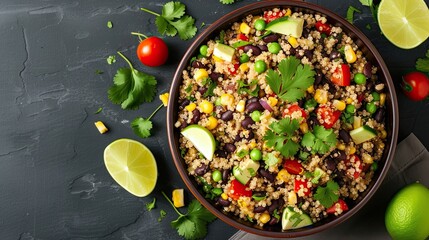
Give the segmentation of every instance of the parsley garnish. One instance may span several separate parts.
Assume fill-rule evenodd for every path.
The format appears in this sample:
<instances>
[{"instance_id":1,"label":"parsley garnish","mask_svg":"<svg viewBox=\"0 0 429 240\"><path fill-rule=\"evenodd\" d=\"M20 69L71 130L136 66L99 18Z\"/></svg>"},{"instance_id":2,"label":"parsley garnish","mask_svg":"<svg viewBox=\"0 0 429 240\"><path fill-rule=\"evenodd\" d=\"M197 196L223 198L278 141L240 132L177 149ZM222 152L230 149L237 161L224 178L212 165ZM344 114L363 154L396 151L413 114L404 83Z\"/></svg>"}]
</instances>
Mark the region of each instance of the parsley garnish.
<instances>
[{"instance_id":1,"label":"parsley garnish","mask_svg":"<svg viewBox=\"0 0 429 240\"><path fill-rule=\"evenodd\" d=\"M354 18L354 13L357 12L357 13L361 13L362 12L358 9L352 6L349 6L347 10L346 16L346 20L352 24L353 24Z\"/></svg>"},{"instance_id":2,"label":"parsley garnish","mask_svg":"<svg viewBox=\"0 0 429 240\"><path fill-rule=\"evenodd\" d=\"M187 213L183 214L180 212L178 210L164 192L161 192L167 200L173 207L176 212L179 216L177 219L171 222L172 227L176 229L179 235L187 239L196 239L203 238L207 233L207 224L211 222L217 218L206 209L195 199L189 204Z\"/></svg>"},{"instance_id":3,"label":"parsley garnish","mask_svg":"<svg viewBox=\"0 0 429 240\"><path fill-rule=\"evenodd\" d=\"M339 191L339 185L335 182L333 180L329 180L327 183L326 187L319 186L316 191L314 195L314 199L318 200L325 208L328 208L332 206L339 198L339 194L338 189Z\"/></svg>"},{"instance_id":4,"label":"parsley garnish","mask_svg":"<svg viewBox=\"0 0 429 240\"><path fill-rule=\"evenodd\" d=\"M299 121L295 119L291 120L290 118L286 117L279 121L271 123L269 127L270 128L266 133L264 137L266 141L267 146L272 147L276 150L280 152L284 157L289 157L293 156L297 153L299 148L299 144L292 139L296 137L296 132L299 128Z\"/></svg>"},{"instance_id":5,"label":"parsley garnish","mask_svg":"<svg viewBox=\"0 0 429 240\"><path fill-rule=\"evenodd\" d=\"M322 126L315 126L313 130L313 134L312 132L307 132L303 137L301 143L302 146L310 148L312 153L317 153L322 154L327 153L330 149L330 148L335 146L337 142L337 138L333 130L334 129L326 129Z\"/></svg>"},{"instance_id":6,"label":"parsley garnish","mask_svg":"<svg viewBox=\"0 0 429 240\"><path fill-rule=\"evenodd\" d=\"M233 4L235 1L236 0L218 0L223 4Z\"/></svg>"},{"instance_id":7,"label":"parsley garnish","mask_svg":"<svg viewBox=\"0 0 429 240\"><path fill-rule=\"evenodd\" d=\"M309 87L314 83L314 79L315 71L310 68L310 65L306 64L304 65L300 63L300 60L293 56L289 56L281 61L278 66L280 74L272 69L269 69L266 76L266 79L271 89L283 100L289 102L294 102L304 97L305 91Z\"/></svg>"},{"instance_id":8,"label":"parsley garnish","mask_svg":"<svg viewBox=\"0 0 429 240\"><path fill-rule=\"evenodd\" d=\"M114 55L110 55L106 60L109 65L110 65L116 62L116 56Z\"/></svg>"},{"instance_id":9,"label":"parsley garnish","mask_svg":"<svg viewBox=\"0 0 429 240\"><path fill-rule=\"evenodd\" d=\"M154 198L152 202L146 203L146 205L145 205L147 210L150 211L155 208L156 198Z\"/></svg>"},{"instance_id":10,"label":"parsley garnish","mask_svg":"<svg viewBox=\"0 0 429 240\"><path fill-rule=\"evenodd\" d=\"M122 109L138 109L140 105L144 102L151 102L156 92L156 88L157 82L154 76L139 71L133 68L131 63L122 53L118 52L118 53L128 64L130 68L122 68L118 69L116 74L113 80L114 84L108 91L108 97L112 102L116 104L121 104Z\"/></svg>"},{"instance_id":11,"label":"parsley garnish","mask_svg":"<svg viewBox=\"0 0 429 240\"><path fill-rule=\"evenodd\" d=\"M93 113L95 114L99 114L102 110L104 108L100 107L99 107L97 111Z\"/></svg>"},{"instance_id":12,"label":"parsley garnish","mask_svg":"<svg viewBox=\"0 0 429 240\"><path fill-rule=\"evenodd\" d=\"M416 62L416 69L419 71L425 72L429 73L429 50L427 50L425 58L419 58Z\"/></svg>"},{"instance_id":13,"label":"parsley garnish","mask_svg":"<svg viewBox=\"0 0 429 240\"><path fill-rule=\"evenodd\" d=\"M161 209L160 212L160 217L158 218L158 222L161 222L164 217L165 219L165 217L167 213L165 212L166 211Z\"/></svg>"},{"instance_id":14,"label":"parsley garnish","mask_svg":"<svg viewBox=\"0 0 429 240\"><path fill-rule=\"evenodd\" d=\"M264 155L263 159L265 162L265 167L267 170L267 168L276 164L279 162L279 159L274 155L275 154L271 152Z\"/></svg>"},{"instance_id":15,"label":"parsley garnish","mask_svg":"<svg viewBox=\"0 0 429 240\"><path fill-rule=\"evenodd\" d=\"M171 1L163 5L161 15L145 8L140 9L144 11L152 14L156 16L155 23L160 34L170 36L174 36L178 33L181 40L187 40L195 36L197 29L195 25L195 19L189 15L185 15L185 11L186 7L183 3Z\"/></svg>"},{"instance_id":16,"label":"parsley garnish","mask_svg":"<svg viewBox=\"0 0 429 240\"><path fill-rule=\"evenodd\" d=\"M109 28L113 28L113 23L110 21L107 22L107 27Z\"/></svg>"}]
</instances>

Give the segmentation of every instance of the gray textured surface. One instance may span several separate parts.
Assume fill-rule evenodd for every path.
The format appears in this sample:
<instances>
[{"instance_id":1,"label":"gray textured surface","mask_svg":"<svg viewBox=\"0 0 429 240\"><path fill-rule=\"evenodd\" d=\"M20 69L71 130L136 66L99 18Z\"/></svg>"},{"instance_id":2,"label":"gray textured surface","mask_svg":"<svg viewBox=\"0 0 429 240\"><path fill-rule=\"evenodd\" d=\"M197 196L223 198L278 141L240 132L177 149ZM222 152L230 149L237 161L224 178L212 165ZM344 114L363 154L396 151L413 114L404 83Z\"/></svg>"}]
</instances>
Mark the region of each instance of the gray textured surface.
<instances>
[{"instance_id":1,"label":"gray textured surface","mask_svg":"<svg viewBox=\"0 0 429 240\"><path fill-rule=\"evenodd\" d=\"M142 67L136 59L134 52L138 41L128 33L136 31L157 35L153 16L137 10L143 6L159 12L161 8L158 1L100 0L73 1L69 0L3 0L0 4L0 202L0 239L178 239L177 234L168 223L177 216L161 195L161 191L171 192L172 188L185 187L173 165L167 144L165 128L165 108L154 119L153 137L141 140L133 134L128 122L138 116L148 116L159 103L158 99L150 104L145 104L139 111L124 111L109 101L106 93L116 69L126 64L120 59L113 65L107 65L105 58L117 51L123 51L135 64L137 68L156 76L159 82L158 93L167 91L179 60L191 42L173 38L164 38L170 49L170 57L167 65L157 68ZM149 147L157 159L159 170L159 179L155 191L148 198L135 198L116 184L105 169L102 156L103 150L109 143L118 138L130 138L139 140ZM429 45L428 41L413 50L401 50L393 46L382 36L373 22L371 31L364 28L373 19L366 8L364 13L356 17L356 25L371 38L386 61L396 82L400 81L400 75L413 67L416 57L423 56ZM412 103L399 92L400 120L400 140L413 131L425 146L429 146L428 128L429 110L425 102ZM182 0L188 7L188 12L197 19L197 26L204 22L208 25L224 14L253 1L245 0L226 6L215 0L200 1ZM235 233L234 229L219 221L210 225L208 239L226 238ZM360 6L358 0L338 1L313 1L344 16L348 5ZM100 119L111 129L107 135L100 135L92 123ZM158 200L156 209L148 213L143 206L155 196ZM162 223L157 222L160 209L165 209L168 214ZM109 19L115 25L111 30L105 26ZM93 113L100 107L104 109L99 115ZM95 70L102 70L104 74L96 75Z\"/></svg>"}]
</instances>

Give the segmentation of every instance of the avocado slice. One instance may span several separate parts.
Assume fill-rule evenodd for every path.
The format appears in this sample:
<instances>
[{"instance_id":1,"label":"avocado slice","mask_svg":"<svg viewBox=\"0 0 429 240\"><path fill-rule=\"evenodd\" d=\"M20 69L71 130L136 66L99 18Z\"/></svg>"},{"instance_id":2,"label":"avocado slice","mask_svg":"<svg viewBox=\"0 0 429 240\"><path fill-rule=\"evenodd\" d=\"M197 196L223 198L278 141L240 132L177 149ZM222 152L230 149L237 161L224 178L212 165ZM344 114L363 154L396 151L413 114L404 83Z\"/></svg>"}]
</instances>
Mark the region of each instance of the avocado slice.
<instances>
[{"instance_id":1,"label":"avocado slice","mask_svg":"<svg viewBox=\"0 0 429 240\"><path fill-rule=\"evenodd\" d=\"M377 132L372 128L366 125L365 125L350 131L350 135L353 140L356 144L359 144L368 141L377 136Z\"/></svg>"},{"instance_id":2,"label":"avocado slice","mask_svg":"<svg viewBox=\"0 0 429 240\"><path fill-rule=\"evenodd\" d=\"M314 224L313 223L311 219L307 214L303 213L295 212L293 208L291 207L287 207L283 210L282 219L282 228L283 230L287 230L301 228L307 226Z\"/></svg>"},{"instance_id":3,"label":"avocado slice","mask_svg":"<svg viewBox=\"0 0 429 240\"><path fill-rule=\"evenodd\" d=\"M266 28L267 31L271 31L273 32L291 36L297 38L301 37L303 30L304 23L304 19L300 18L284 17L277 19L269 23Z\"/></svg>"},{"instance_id":4,"label":"avocado slice","mask_svg":"<svg viewBox=\"0 0 429 240\"><path fill-rule=\"evenodd\" d=\"M216 43L214 47L213 54L215 56L225 61L232 62L233 58L234 58L235 50L234 48L224 44L220 43Z\"/></svg>"},{"instance_id":5,"label":"avocado slice","mask_svg":"<svg viewBox=\"0 0 429 240\"><path fill-rule=\"evenodd\" d=\"M254 161L249 159L244 161L238 166L233 167L233 174L236 179L241 183L244 185L246 185L248 181L249 181L251 177L255 176L260 165L257 161Z\"/></svg>"}]
</instances>

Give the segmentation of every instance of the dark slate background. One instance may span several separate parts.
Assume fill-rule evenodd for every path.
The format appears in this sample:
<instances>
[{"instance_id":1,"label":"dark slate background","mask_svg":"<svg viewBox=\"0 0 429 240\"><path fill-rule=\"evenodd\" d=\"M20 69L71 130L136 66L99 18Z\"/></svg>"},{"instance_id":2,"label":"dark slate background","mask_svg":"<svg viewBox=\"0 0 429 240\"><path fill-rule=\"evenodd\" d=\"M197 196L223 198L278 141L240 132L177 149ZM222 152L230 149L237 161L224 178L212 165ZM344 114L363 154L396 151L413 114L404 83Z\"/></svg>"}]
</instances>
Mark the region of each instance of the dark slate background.
<instances>
[{"instance_id":1,"label":"dark slate background","mask_svg":"<svg viewBox=\"0 0 429 240\"><path fill-rule=\"evenodd\" d=\"M191 42L169 37L164 39L170 48L170 57L166 65L156 68L145 67L138 63L135 54L138 39L130 35L130 31L139 31L149 35L157 35L153 16L138 10L142 6L160 13L162 4L156 1L106 0L1 0L0 8L0 239L179 239L177 232L168 224L178 216L162 197L161 190L170 194L173 188L185 188L175 169L168 147L165 126L165 109L161 110L153 119L154 124L153 137L142 140L133 134L129 122L137 116L147 117L161 102L157 99L152 103L143 105L139 111L124 111L107 99L107 90L117 69L127 64L118 57L115 65L108 65L104 59L120 50L135 63L135 67L157 77L159 93L168 91L177 64ZM129 138L139 140L151 149L157 160L159 171L158 183L154 192L146 198L136 198L115 183L106 170L103 161L103 150L111 142L119 138ZM429 41L412 50L402 50L395 47L382 36L368 9L361 6L358 0L310 1L317 3L343 16L350 4L364 11L355 17L355 23L374 43L387 63L395 82L399 82L401 74L412 69L417 57L423 57L429 46ZM427 148L429 142L427 123L429 119L429 109L426 102L410 102L398 91L400 112L400 140L413 131ZM199 28L203 22L207 26L226 13L256 0L244 0L232 5L222 5L216 0L183 0L189 13L197 19L196 24ZM207 239L225 239L237 231L218 220L210 225ZM111 131L101 136L93 125L97 120L103 121ZM157 201L157 208L149 212L144 208L155 197ZM167 210L167 216L160 224L157 220L161 209ZM112 21L114 26L111 30L105 26L108 21ZM99 115L93 113L100 107L104 109ZM366 23L371 23L372 31L365 28ZM102 70L104 74L96 75L95 70ZM187 200L193 198L187 193Z\"/></svg>"}]
</instances>

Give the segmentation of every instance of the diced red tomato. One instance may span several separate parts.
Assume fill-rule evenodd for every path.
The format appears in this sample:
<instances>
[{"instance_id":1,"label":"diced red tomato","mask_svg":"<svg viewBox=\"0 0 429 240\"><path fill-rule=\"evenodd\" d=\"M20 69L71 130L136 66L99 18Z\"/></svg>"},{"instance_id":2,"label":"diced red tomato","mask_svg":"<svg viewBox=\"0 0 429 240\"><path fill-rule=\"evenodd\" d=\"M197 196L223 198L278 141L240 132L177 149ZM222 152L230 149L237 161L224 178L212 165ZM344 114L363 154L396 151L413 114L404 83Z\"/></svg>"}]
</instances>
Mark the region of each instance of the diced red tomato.
<instances>
[{"instance_id":1,"label":"diced red tomato","mask_svg":"<svg viewBox=\"0 0 429 240\"><path fill-rule=\"evenodd\" d=\"M237 35L237 39L244 41L248 41L250 39L245 35L240 33L240 34Z\"/></svg>"},{"instance_id":2,"label":"diced red tomato","mask_svg":"<svg viewBox=\"0 0 429 240\"><path fill-rule=\"evenodd\" d=\"M288 108L284 110L283 115L282 113L283 118L287 116L292 117L290 118L296 119L300 117L302 118L301 122L305 120L307 116L307 114L304 109L303 109L296 104L293 104ZM301 112L300 113L300 114L297 113Z\"/></svg>"},{"instance_id":3,"label":"diced red tomato","mask_svg":"<svg viewBox=\"0 0 429 240\"><path fill-rule=\"evenodd\" d=\"M304 169L301 163L300 163L296 160L286 159L283 164L283 168L284 168L289 172L287 173L298 175L303 173L304 171Z\"/></svg>"},{"instance_id":4,"label":"diced red tomato","mask_svg":"<svg viewBox=\"0 0 429 240\"><path fill-rule=\"evenodd\" d=\"M329 35L331 31L331 27L326 23L322 23L321 21L317 21L319 22L316 22L315 26L318 31L327 35Z\"/></svg>"},{"instance_id":5,"label":"diced red tomato","mask_svg":"<svg viewBox=\"0 0 429 240\"><path fill-rule=\"evenodd\" d=\"M336 202L330 207L325 211L330 214L335 214L337 211L337 209L341 209L343 212L348 210L348 207L344 200L340 199Z\"/></svg>"},{"instance_id":6,"label":"diced red tomato","mask_svg":"<svg viewBox=\"0 0 429 240\"><path fill-rule=\"evenodd\" d=\"M234 63L233 66L234 66L233 69L229 69L229 73L232 75L236 75L238 71L240 64L238 63Z\"/></svg>"},{"instance_id":7,"label":"diced red tomato","mask_svg":"<svg viewBox=\"0 0 429 240\"><path fill-rule=\"evenodd\" d=\"M308 196L311 192L311 190L307 187L308 181L306 180L301 180L295 179L294 184L294 190L297 194L302 188L304 196Z\"/></svg>"},{"instance_id":8,"label":"diced red tomato","mask_svg":"<svg viewBox=\"0 0 429 240\"><path fill-rule=\"evenodd\" d=\"M284 16L284 13L281 11L277 12L269 11L265 11L264 13L264 17L263 17L265 21L266 22L268 23L274 20Z\"/></svg>"},{"instance_id":9,"label":"diced red tomato","mask_svg":"<svg viewBox=\"0 0 429 240\"><path fill-rule=\"evenodd\" d=\"M346 167L346 175L347 175L354 178L355 179L359 178L361 173L362 173L363 169L364 168L363 163L360 159L356 154L354 154L350 156L344 161L344 163Z\"/></svg>"},{"instance_id":10,"label":"diced red tomato","mask_svg":"<svg viewBox=\"0 0 429 240\"><path fill-rule=\"evenodd\" d=\"M341 64L335 71L331 76L331 82L339 86L348 86L350 85L351 77L350 67L346 64Z\"/></svg>"},{"instance_id":11,"label":"diced red tomato","mask_svg":"<svg viewBox=\"0 0 429 240\"><path fill-rule=\"evenodd\" d=\"M233 179L230 184L230 188L228 194L232 199L237 200L242 196L251 197L252 195L252 191L245 188L247 187L238 181L239 180Z\"/></svg>"},{"instance_id":12,"label":"diced red tomato","mask_svg":"<svg viewBox=\"0 0 429 240\"><path fill-rule=\"evenodd\" d=\"M316 113L318 117L319 120L319 118L324 121L323 122L319 122L327 129L329 129L337 122L341 115L341 111L337 110L333 110L332 108L325 106L320 106L316 111Z\"/></svg>"},{"instance_id":13,"label":"diced red tomato","mask_svg":"<svg viewBox=\"0 0 429 240\"><path fill-rule=\"evenodd\" d=\"M361 103L365 98L365 94L361 93L363 94L359 94L357 97L358 103Z\"/></svg>"}]
</instances>

